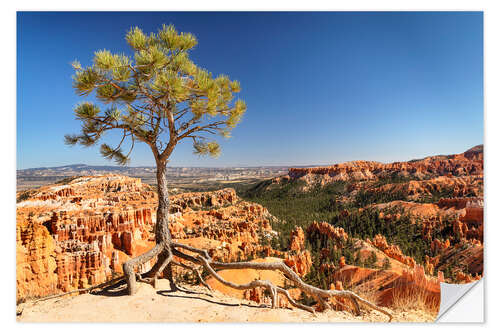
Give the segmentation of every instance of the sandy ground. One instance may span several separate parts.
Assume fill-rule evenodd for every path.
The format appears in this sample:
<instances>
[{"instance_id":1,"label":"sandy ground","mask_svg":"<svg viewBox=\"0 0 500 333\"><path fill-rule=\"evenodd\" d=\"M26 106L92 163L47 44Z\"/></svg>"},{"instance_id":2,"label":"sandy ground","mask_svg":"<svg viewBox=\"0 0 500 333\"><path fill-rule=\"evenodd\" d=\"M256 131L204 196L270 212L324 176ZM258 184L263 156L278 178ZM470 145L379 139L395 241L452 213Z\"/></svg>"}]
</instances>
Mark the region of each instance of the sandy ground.
<instances>
[{"instance_id":1,"label":"sandy ground","mask_svg":"<svg viewBox=\"0 0 500 333\"><path fill-rule=\"evenodd\" d=\"M314 314L298 309L273 309L248 301L232 298L217 292L210 294L205 288L194 286L184 286L191 292L171 292L168 281L162 279L157 290L146 284L139 284L139 292L133 296L124 295L123 286L103 292L99 295L86 294L70 297L58 298L35 303L30 302L22 304L17 308L23 312L17 316L17 322L374 322L387 321L387 316L376 312L364 310L362 316L357 317L347 312L331 311ZM431 315L416 311L394 313L394 322L432 322L435 318Z\"/></svg>"}]
</instances>

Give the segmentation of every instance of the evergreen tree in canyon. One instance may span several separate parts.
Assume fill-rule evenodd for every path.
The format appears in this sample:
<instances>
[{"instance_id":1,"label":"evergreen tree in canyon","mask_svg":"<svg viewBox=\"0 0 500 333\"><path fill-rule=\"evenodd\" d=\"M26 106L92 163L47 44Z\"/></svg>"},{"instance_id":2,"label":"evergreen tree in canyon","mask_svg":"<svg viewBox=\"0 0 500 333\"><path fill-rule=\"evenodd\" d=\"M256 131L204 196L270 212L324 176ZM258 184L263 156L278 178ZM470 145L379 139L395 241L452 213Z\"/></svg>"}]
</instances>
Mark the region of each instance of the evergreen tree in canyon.
<instances>
[{"instance_id":1,"label":"evergreen tree in canyon","mask_svg":"<svg viewBox=\"0 0 500 333\"><path fill-rule=\"evenodd\" d=\"M213 261L206 251L174 242L171 238L168 226L169 203L166 170L171 154L180 142L188 140L193 144L194 154L216 156L220 155L220 145L213 139L218 136L229 137L231 132L240 121L246 110L245 102L234 97L240 90L240 83L224 75L214 76L206 70L199 67L190 60L189 53L197 44L195 36L189 33L179 33L172 25L164 26L156 33L146 34L138 27L130 29L125 38L134 53L133 58L123 54L114 54L107 50L95 51L92 66L84 67L76 60L72 65L74 69L73 86L77 94L84 97L95 96L96 103L85 101L74 107L75 118L81 122L81 132L76 135L65 135L65 142L70 145L92 146L99 143L106 132L112 131L120 133L119 143L113 146L102 142L99 150L104 157L122 165L127 164L135 143L143 143L150 147L156 163L158 202L155 229L156 245L150 250L124 263L123 269L130 296L137 292L136 280L155 284L163 272L170 281L173 290L177 290L172 271L173 265L196 271L202 281L197 266L225 285L238 289L265 288L271 296L273 307L277 306L278 293L285 296L292 305L310 311L315 311L310 307L297 302L289 296L288 291L264 280L257 280L244 284L236 284L225 280L215 271L221 269L256 269L281 271L294 285L313 297L325 308L329 307L327 300L334 295L351 299L358 314L360 303L390 315L384 310L349 291L323 290L304 283L296 273L281 262L271 263L240 262L226 263ZM137 272L138 267L152 260L156 260L152 268L147 272L141 274Z\"/></svg>"}]
</instances>

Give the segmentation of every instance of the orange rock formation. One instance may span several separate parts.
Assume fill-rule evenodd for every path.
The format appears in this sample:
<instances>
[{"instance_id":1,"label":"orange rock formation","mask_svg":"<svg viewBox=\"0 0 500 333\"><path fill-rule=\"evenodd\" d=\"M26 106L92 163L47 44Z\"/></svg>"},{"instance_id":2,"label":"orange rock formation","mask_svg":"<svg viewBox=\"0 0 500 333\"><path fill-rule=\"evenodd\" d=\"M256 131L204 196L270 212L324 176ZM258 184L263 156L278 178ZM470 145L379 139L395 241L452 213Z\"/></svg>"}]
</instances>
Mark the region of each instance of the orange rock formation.
<instances>
[{"instance_id":1,"label":"orange rock formation","mask_svg":"<svg viewBox=\"0 0 500 333\"><path fill-rule=\"evenodd\" d=\"M446 176L451 175L455 176L483 174L483 153L481 145L481 149L476 147L464 153L446 156L436 156L425 158L420 160L405 162L384 163L365 161L356 161L343 163L325 167L303 168L290 168L288 176L293 179L314 175L326 176L328 180L332 181L345 180L367 180L376 179L382 176L389 176L393 175L404 176L413 176L418 178L422 178L428 175L437 176Z\"/></svg>"},{"instance_id":2,"label":"orange rock formation","mask_svg":"<svg viewBox=\"0 0 500 333\"><path fill-rule=\"evenodd\" d=\"M400 249L399 246L392 244L389 245L385 237L379 234L371 240L368 239L367 242L373 245L377 248L384 252L387 256L396 260L412 268L415 267L415 260L412 258L403 254Z\"/></svg>"}]
</instances>

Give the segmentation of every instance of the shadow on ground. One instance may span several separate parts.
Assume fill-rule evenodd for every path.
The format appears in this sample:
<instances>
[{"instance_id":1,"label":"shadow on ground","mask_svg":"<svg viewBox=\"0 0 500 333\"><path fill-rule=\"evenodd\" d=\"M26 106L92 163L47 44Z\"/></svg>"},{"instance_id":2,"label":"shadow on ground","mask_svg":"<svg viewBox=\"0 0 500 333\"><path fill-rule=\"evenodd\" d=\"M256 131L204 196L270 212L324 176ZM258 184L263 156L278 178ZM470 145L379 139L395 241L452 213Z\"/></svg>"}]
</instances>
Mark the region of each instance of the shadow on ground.
<instances>
[{"instance_id":1,"label":"shadow on ground","mask_svg":"<svg viewBox=\"0 0 500 333\"><path fill-rule=\"evenodd\" d=\"M159 295L166 297L181 298L202 300L209 303L218 305L235 307L239 306L243 306L251 308L263 308L268 307L264 304L260 305L256 305L240 303L230 303L212 300L205 298L206 297L214 297L211 294L203 292L194 291L183 288L176 289L160 290L156 292ZM120 281L112 285L106 287L99 291L93 292L90 294L95 295L111 297L127 296L127 285L125 281ZM196 296L188 296L190 295L198 295Z\"/></svg>"},{"instance_id":2,"label":"shadow on ground","mask_svg":"<svg viewBox=\"0 0 500 333\"><path fill-rule=\"evenodd\" d=\"M90 293L93 295L106 296L110 297L125 296L127 295L127 285L125 281L120 281L112 285L106 287L99 291L94 291Z\"/></svg>"},{"instance_id":3,"label":"shadow on ground","mask_svg":"<svg viewBox=\"0 0 500 333\"><path fill-rule=\"evenodd\" d=\"M206 293L190 291L183 289L181 290L163 290L157 291L157 294L162 296L169 297L179 298L192 299L202 300L209 303L218 305L235 307L242 306L253 308L262 308L267 306L263 304L259 306L255 305L240 303L229 303L216 301L197 296L180 295L178 294L174 295L173 292L180 292L189 294L202 295L206 296L213 297L212 295Z\"/></svg>"}]
</instances>

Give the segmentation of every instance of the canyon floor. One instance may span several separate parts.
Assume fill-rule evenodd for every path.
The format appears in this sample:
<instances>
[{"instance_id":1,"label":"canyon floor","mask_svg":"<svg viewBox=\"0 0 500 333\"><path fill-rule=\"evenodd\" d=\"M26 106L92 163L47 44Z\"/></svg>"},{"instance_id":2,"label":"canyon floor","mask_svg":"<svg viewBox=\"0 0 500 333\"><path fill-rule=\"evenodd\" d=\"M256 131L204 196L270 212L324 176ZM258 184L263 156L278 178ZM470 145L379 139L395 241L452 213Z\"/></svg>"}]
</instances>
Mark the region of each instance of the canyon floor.
<instances>
[{"instance_id":1,"label":"canyon floor","mask_svg":"<svg viewBox=\"0 0 500 333\"><path fill-rule=\"evenodd\" d=\"M171 292L168 280L160 280L159 288L155 290L149 285L141 283L137 294L133 296L124 295L123 288L118 287L112 291L99 294L85 294L71 297L57 298L35 303L30 302L22 304L22 313L16 317L18 322L283 322L385 322L388 317L374 311L363 310L362 316L356 316L346 311L336 311L330 310L313 314L297 309L274 309L250 301L233 298L216 291L212 293L201 287L195 286L185 286L186 291ZM400 311L389 310L394 314L393 322L432 322L436 318L432 315L418 310Z\"/></svg>"}]
</instances>

